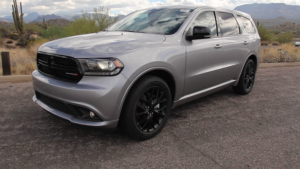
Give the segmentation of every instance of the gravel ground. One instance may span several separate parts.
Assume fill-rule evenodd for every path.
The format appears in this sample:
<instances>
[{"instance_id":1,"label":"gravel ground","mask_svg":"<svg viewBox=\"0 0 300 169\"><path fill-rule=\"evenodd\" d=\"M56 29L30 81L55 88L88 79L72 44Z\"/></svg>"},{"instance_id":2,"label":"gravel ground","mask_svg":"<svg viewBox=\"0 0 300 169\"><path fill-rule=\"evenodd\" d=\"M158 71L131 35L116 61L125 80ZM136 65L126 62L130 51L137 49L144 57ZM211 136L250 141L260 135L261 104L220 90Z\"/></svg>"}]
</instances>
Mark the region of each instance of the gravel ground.
<instances>
[{"instance_id":1,"label":"gravel ground","mask_svg":"<svg viewBox=\"0 0 300 169\"><path fill-rule=\"evenodd\" d=\"M292 67L261 68L258 73L255 86L251 94L244 96L234 94L230 88L209 96L181 106L173 110L173 114L165 128L156 138L142 142L138 142L129 138L119 131L104 131L94 128L75 125L44 112L39 106L32 102L33 91L31 82L13 83L0 83L0 168L120 168L249 168L300 168L300 91L299 87L300 81L300 66Z\"/></svg>"}]
</instances>

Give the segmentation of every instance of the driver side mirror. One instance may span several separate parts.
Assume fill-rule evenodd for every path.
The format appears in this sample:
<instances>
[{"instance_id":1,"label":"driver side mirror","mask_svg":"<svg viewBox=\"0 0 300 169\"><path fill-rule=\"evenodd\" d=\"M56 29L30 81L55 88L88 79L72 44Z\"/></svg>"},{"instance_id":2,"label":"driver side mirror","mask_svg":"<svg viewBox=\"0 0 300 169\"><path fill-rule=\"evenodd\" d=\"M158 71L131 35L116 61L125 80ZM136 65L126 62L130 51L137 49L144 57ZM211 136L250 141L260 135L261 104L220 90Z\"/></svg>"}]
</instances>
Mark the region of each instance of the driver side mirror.
<instances>
[{"instance_id":1,"label":"driver side mirror","mask_svg":"<svg viewBox=\"0 0 300 169\"><path fill-rule=\"evenodd\" d=\"M188 40L201 39L211 38L211 32L210 28L201 26L194 26L196 27L191 28L193 27L190 27L187 33L187 38Z\"/></svg>"}]
</instances>

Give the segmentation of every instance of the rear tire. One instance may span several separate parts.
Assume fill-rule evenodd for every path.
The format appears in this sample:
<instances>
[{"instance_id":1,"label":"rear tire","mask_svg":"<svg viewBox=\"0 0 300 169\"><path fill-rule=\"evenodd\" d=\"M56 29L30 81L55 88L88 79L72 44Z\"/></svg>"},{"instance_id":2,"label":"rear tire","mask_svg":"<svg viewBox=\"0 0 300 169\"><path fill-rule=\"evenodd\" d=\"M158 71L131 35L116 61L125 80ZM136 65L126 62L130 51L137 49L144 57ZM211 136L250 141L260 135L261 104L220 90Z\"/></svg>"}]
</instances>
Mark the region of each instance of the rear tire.
<instances>
[{"instance_id":1,"label":"rear tire","mask_svg":"<svg viewBox=\"0 0 300 169\"><path fill-rule=\"evenodd\" d=\"M254 85L255 80L256 66L253 60L249 59L246 63L244 67L239 80L238 85L233 87L234 92L238 94L245 95L249 94L251 92Z\"/></svg>"},{"instance_id":2,"label":"rear tire","mask_svg":"<svg viewBox=\"0 0 300 169\"><path fill-rule=\"evenodd\" d=\"M125 101L121 116L120 121L119 127L123 130L130 136L136 139L140 140L144 140L149 139L155 136L162 130L165 125L170 114L171 109L172 99L170 91L168 86L165 81L158 77L154 76L145 76L136 83L132 88Z\"/></svg>"}]
</instances>

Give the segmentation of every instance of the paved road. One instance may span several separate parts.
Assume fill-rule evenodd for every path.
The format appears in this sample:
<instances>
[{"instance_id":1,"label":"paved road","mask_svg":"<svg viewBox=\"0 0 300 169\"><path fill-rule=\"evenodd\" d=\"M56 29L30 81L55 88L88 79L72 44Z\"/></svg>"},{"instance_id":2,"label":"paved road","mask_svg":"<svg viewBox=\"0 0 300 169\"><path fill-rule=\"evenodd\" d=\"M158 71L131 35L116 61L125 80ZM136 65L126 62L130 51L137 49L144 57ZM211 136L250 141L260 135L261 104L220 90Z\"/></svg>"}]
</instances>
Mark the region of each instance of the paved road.
<instances>
[{"instance_id":1,"label":"paved road","mask_svg":"<svg viewBox=\"0 0 300 169\"><path fill-rule=\"evenodd\" d=\"M257 80L253 92L247 96L236 95L229 89L184 105L172 111L173 114L163 132L153 139L142 142L135 141L118 131L105 132L98 129L74 125L44 112L43 110L32 102L33 89L30 82L16 83L0 83L0 168L113 168L242 168L300 168L300 77L300 66L292 67L262 68L258 71Z\"/></svg>"}]
</instances>

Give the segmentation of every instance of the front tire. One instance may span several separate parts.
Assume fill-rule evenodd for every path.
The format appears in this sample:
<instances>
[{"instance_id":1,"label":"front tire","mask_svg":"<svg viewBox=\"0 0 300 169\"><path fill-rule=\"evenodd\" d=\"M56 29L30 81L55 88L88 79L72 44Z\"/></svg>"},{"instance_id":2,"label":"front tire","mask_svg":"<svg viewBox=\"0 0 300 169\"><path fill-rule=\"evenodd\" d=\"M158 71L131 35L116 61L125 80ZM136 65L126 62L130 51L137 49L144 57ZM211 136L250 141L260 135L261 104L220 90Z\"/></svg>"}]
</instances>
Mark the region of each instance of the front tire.
<instances>
[{"instance_id":1,"label":"front tire","mask_svg":"<svg viewBox=\"0 0 300 169\"><path fill-rule=\"evenodd\" d=\"M172 99L170 91L168 86L165 81L158 77L154 76L145 76L136 83L133 87L126 99L122 112L120 120L120 127L130 136L136 139L140 140L144 140L149 139L155 136L162 130L165 125L170 114L171 109Z\"/></svg>"},{"instance_id":2,"label":"front tire","mask_svg":"<svg viewBox=\"0 0 300 169\"><path fill-rule=\"evenodd\" d=\"M238 85L233 87L234 92L238 94L245 95L249 94L251 92L254 85L255 80L256 66L253 60L249 59L246 63L244 67L238 83Z\"/></svg>"}]
</instances>

